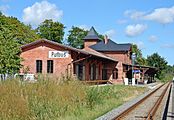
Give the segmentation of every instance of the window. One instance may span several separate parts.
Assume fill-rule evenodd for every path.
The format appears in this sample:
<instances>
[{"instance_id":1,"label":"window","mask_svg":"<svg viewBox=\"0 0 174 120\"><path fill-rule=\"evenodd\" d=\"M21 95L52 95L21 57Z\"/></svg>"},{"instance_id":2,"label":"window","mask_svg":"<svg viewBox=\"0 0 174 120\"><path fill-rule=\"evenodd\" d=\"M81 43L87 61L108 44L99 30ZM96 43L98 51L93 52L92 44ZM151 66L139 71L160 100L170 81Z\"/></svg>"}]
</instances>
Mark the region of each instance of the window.
<instances>
[{"instance_id":1,"label":"window","mask_svg":"<svg viewBox=\"0 0 174 120\"><path fill-rule=\"evenodd\" d=\"M53 73L53 60L47 60L47 73Z\"/></svg>"},{"instance_id":2,"label":"window","mask_svg":"<svg viewBox=\"0 0 174 120\"><path fill-rule=\"evenodd\" d=\"M42 60L36 60L36 73L42 73Z\"/></svg>"},{"instance_id":3,"label":"window","mask_svg":"<svg viewBox=\"0 0 174 120\"><path fill-rule=\"evenodd\" d=\"M118 79L118 71L119 70L115 69L113 71L113 79Z\"/></svg>"}]
</instances>

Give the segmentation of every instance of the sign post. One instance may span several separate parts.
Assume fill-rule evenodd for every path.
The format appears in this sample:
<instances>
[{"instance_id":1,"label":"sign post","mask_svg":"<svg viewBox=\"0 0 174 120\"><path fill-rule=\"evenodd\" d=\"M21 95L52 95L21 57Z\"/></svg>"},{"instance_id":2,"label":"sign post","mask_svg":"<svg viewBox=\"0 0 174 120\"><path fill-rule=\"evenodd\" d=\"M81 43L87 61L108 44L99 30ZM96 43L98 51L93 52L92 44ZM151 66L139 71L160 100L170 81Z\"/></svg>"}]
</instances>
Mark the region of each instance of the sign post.
<instances>
[{"instance_id":1,"label":"sign post","mask_svg":"<svg viewBox=\"0 0 174 120\"><path fill-rule=\"evenodd\" d=\"M136 85L135 84L134 71L134 67L136 56L135 52L134 54L133 52L131 58L132 56L132 85Z\"/></svg>"}]
</instances>

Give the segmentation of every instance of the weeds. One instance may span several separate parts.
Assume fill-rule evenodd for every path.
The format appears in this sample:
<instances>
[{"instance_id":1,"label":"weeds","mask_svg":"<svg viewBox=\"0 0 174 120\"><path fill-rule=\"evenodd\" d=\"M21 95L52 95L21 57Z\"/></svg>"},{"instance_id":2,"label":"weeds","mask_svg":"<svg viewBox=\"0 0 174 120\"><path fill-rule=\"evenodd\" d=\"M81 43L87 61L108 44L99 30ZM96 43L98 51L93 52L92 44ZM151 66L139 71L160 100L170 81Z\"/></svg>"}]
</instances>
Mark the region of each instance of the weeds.
<instances>
[{"instance_id":1,"label":"weeds","mask_svg":"<svg viewBox=\"0 0 174 120\"><path fill-rule=\"evenodd\" d=\"M93 119L116 106L121 104L123 102L123 98L131 96L134 96L135 91L140 91L140 93L144 91L144 88L139 88L120 86L108 86L100 87L98 86L90 87L72 78L68 77L61 77L61 79L56 78L56 79L47 78L39 76L39 80L35 83L30 83L22 82L19 80L12 80L0 81L0 119L7 120L25 120L23 119L32 120L38 120L71 119ZM101 104L106 107L101 107Z\"/></svg>"}]
</instances>

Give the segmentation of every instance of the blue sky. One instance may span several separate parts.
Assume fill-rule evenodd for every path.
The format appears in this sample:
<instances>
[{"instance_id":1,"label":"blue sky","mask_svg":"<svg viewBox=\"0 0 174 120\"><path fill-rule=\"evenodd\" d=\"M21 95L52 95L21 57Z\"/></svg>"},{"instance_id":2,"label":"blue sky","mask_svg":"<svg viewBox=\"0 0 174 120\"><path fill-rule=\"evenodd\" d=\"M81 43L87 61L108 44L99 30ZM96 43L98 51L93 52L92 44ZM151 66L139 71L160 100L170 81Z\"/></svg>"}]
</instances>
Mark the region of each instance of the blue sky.
<instances>
[{"instance_id":1,"label":"blue sky","mask_svg":"<svg viewBox=\"0 0 174 120\"><path fill-rule=\"evenodd\" d=\"M88 29L93 25L100 34L106 34L113 40L118 43L136 43L142 51L144 57L152 54L155 52L157 52L167 60L170 65L174 64L173 54L174 50L174 0L82 0L72 0L74 1L66 0L49 0L45 1L41 0L0 0L0 9L5 15L14 16L26 24L31 24L35 27L45 19L51 18L55 21L59 21L63 23L66 27L65 31L67 32L73 25L86 29Z\"/></svg>"}]
</instances>

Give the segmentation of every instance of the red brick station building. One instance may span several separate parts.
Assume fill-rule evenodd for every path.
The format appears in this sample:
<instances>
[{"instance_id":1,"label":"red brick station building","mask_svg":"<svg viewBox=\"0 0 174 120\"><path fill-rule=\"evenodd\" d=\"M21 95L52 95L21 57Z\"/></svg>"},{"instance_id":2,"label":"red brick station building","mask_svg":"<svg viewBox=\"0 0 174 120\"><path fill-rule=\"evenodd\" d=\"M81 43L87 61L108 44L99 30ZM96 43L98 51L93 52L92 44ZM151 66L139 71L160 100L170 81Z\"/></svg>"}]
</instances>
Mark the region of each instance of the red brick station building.
<instances>
[{"instance_id":1,"label":"red brick station building","mask_svg":"<svg viewBox=\"0 0 174 120\"><path fill-rule=\"evenodd\" d=\"M103 41L99 38L93 26L88 33L86 37L83 38L84 42L84 49L78 49L57 43L49 40L43 39L37 40L31 43L21 46L22 51L21 56L23 60L21 64L25 67L19 71L23 73L25 68L28 68L28 73L36 75L39 73L46 74L50 74L56 77L58 77L63 74L67 74L75 76L80 80L89 82L96 81L107 81L111 83L116 83L123 84L125 78L130 79L132 78L132 67L134 75L138 82L142 82L146 81L151 82L154 80L154 76L156 71L155 69L147 66L137 66L139 65L132 66L131 54L132 54L131 48L131 44L119 44L106 37Z\"/></svg>"}]
</instances>

